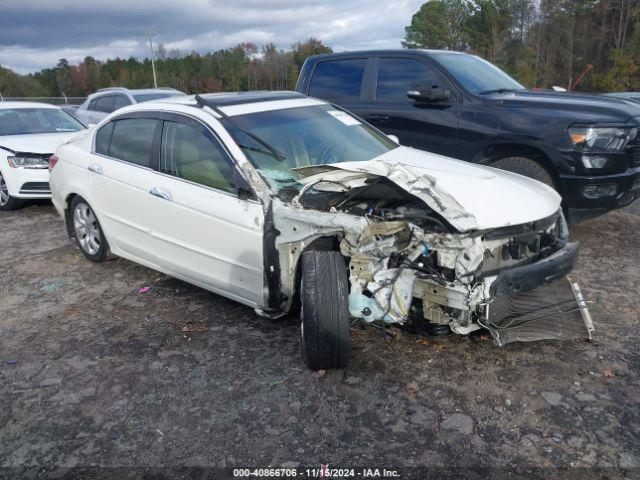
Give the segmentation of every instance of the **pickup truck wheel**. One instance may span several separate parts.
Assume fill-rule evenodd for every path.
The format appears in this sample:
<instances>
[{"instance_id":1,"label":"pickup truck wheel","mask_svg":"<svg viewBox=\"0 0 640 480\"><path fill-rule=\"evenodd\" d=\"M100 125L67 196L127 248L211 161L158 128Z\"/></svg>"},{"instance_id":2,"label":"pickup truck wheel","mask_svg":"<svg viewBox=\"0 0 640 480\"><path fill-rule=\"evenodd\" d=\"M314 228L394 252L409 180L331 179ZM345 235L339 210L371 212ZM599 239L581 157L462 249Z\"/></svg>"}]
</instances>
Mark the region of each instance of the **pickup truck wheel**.
<instances>
[{"instance_id":1,"label":"pickup truck wheel","mask_svg":"<svg viewBox=\"0 0 640 480\"><path fill-rule=\"evenodd\" d=\"M301 338L303 359L310 370L346 368L350 356L349 333L348 286L347 269L343 258L338 251L314 251L303 252L302 261L302 274L300 290L301 304Z\"/></svg>"},{"instance_id":2,"label":"pickup truck wheel","mask_svg":"<svg viewBox=\"0 0 640 480\"><path fill-rule=\"evenodd\" d=\"M539 163L529 158L523 157L508 157L495 161L489 165L493 167L498 168L522 175L539 181L555 189L555 185L553 179L548 171Z\"/></svg>"},{"instance_id":3,"label":"pickup truck wheel","mask_svg":"<svg viewBox=\"0 0 640 480\"><path fill-rule=\"evenodd\" d=\"M14 210L22 206L23 204L22 200L16 198L9 195L8 191L8 187L1 173L0 174L0 211L7 211Z\"/></svg>"},{"instance_id":4,"label":"pickup truck wheel","mask_svg":"<svg viewBox=\"0 0 640 480\"><path fill-rule=\"evenodd\" d=\"M71 219L74 235L77 243L84 256L89 260L96 263L101 263L106 259L109 247L101 227L93 210L82 197L76 195L71 204Z\"/></svg>"}]
</instances>

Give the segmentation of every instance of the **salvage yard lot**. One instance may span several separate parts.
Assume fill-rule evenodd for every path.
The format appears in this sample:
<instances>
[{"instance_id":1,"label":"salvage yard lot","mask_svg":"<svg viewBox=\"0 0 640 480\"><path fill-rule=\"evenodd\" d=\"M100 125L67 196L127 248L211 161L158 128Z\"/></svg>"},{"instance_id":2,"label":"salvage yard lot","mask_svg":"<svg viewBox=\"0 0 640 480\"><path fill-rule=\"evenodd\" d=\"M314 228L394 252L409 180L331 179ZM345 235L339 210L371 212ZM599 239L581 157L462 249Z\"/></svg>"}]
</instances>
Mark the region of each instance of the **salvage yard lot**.
<instances>
[{"instance_id":1,"label":"salvage yard lot","mask_svg":"<svg viewBox=\"0 0 640 480\"><path fill-rule=\"evenodd\" d=\"M545 342L495 347L488 335L427 340L401 332L387 343L376 329L352 329L353 357L348 369L324 374L308 372L300 358L298 321L260 319L249 308L119 258L99 265L88 262L65 235L63 225L50 205L42 204L0 216L0 466L44 468L98 465L171 467L192 466L344 465L514 468L547 467L600 467L615 476L640 464L640 362L638 327L640 323L640 209L637 205L581 224L571 234L583 244L577 269L571 276L594 303L591 308L596 328L595 341Z\"/></svg>"}]
</instances>

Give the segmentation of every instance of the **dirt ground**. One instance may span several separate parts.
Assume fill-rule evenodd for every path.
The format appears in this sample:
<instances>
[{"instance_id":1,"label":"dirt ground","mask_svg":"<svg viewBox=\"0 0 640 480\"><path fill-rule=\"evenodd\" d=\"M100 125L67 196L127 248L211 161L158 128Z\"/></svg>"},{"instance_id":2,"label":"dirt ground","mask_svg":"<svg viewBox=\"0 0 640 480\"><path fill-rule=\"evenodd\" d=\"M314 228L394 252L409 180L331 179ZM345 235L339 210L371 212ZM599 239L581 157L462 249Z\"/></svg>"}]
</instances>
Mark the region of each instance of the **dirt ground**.
<instances>
[{"instance_id":1,"label":"dirt ground","mask_svg":"<svg viewBox=\"0 0 640 480\"><path fill-rule=\"evenodd\" d=\"M582 243L579 265L573 276L589 299L596 328L594 341L544 342L496 347L487 335L468 338L453 336L432 342L403 332L387 343L376 329L352 329L353 357L348 369L324 374L308 372L301 361L298 324L293 320L271 321L256 316L251 309L119 258L100 265L88 263L68 238L53 208L45 203L10 213L0 213L0 467L0 474L54 475L72 467L265 467L269 466L406 467L406 472L509 471L545 475L556 468L579 476L636 477L640 474L640 363L638 326L640 322L640 205L606 215L575 227L571 235Z\"/></svg>"}]
</instances>

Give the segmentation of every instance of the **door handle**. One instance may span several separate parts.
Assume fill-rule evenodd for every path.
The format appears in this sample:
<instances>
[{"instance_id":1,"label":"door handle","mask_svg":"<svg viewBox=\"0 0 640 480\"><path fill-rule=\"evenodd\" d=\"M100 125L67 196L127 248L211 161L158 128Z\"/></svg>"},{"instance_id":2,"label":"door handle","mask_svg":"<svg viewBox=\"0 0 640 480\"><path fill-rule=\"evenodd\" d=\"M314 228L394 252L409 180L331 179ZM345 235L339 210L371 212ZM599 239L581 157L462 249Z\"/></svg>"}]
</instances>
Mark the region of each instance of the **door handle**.
<instances>
[{"instance_id":1,"label":"door handle","mask_svg":"<svg viewBox=\"0 0 640 480\"><path fill-rule=\"evenodd\" d=\"M103 167L97 164L92 164L88 166L88 170L94 173L99 174L103 174Z\"/></svg>"},{"instance_id":2,"label":"door handle","mask_svg":"<svg viewBox=\"0 0 640 480\"><path fill-rule=\"evenodd\" d=\"M171 193L167 190L161 188L155 187L151 187L149 191L150 194L164 199L168 201L172 201L172 197Z\"/></svg>"}]
</instances>

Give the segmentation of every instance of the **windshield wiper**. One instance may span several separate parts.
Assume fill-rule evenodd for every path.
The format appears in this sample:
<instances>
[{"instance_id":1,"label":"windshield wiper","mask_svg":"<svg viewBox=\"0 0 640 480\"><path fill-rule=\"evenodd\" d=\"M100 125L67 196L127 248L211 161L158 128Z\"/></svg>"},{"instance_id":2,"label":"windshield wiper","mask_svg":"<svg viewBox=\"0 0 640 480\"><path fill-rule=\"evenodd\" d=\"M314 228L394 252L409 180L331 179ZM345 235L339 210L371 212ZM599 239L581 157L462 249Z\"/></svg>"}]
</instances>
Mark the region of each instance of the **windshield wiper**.
<instances>
[{"instance_id":1,"label":"windshield wiper","mask_svg":"<svg viewBox=\"0 0 640 480\"><path fill-rule=\"evenodd\" d=\"M267 149L243 144L237 144L240 148L267 155L272 156L279 160L283 160L286 158L283 153L281 154L284 158L279 157L277 153Z\"/></svg>"},{"instance_id":2,"label":"windshield wiper","mask_svg":"<svg viewBox=\"0 0 640 480\"><path fill-rule=\"evenodd\" d=\"M286 160L288 158L284 154L274 147L234 120L214 104L211 103L199 95L195 95L195 100L202 106L206 106L212 110L234 126L267 149L277 160L282 161Z\"/></svg>"}]
</instances>

